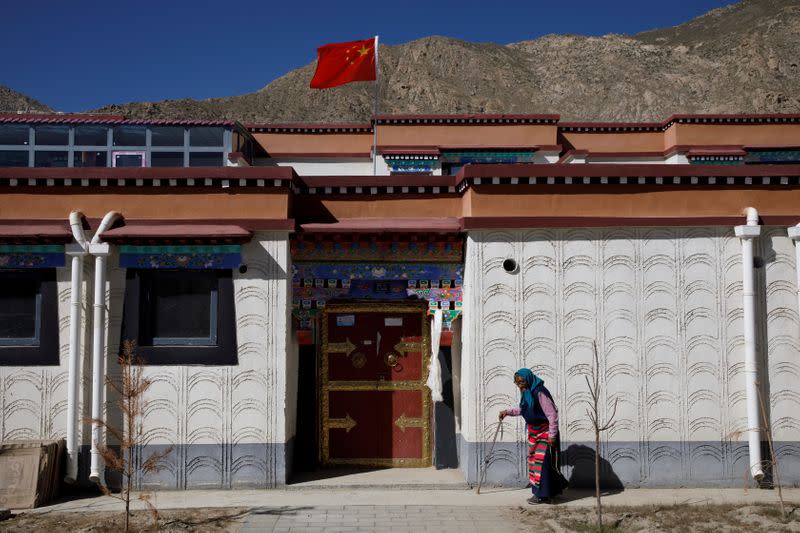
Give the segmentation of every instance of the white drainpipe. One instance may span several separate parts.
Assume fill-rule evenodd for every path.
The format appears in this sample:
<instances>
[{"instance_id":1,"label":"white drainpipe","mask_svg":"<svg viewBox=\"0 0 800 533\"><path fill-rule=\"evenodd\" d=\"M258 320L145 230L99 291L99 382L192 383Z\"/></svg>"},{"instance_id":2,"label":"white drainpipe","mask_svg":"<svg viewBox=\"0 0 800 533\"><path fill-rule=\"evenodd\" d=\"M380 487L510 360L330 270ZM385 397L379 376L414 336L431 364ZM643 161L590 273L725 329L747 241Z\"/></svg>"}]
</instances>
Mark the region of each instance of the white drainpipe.
<instances>
[{"instance_id":1,"label":"white drainpipe","mask_svg":"<svg viewBox=\"0 0 800 533\"><path fill-rule=\"evenodd\" d=\"M103 407L105 383L105 309L106 262L109 252L109 244L100 242L101 234L110 227L121 215L116 212L109 212L104 217L89 246L89 251L95 258L94 308L93 323L93 364L92 387L92 435L90 473L89 479L94 482L101 482L103 466L98 445L102 443L103 431L102 424L98 422L104 419Z\"/></svg>"},{"instance_id":2,"label":"white drainpipe","mask_svg":"<svg viewBox=\"0 0 800 533\"><path fill-rule=\"evenodd\" d=\"M756 208L749 207L745 209L747 225L735 227L735 235L741 239L742 246L743 286L743 316L745 359L745 377L747 412L747 427L750 469L752 477L757 481L763 479L764 473L762 468L759 405L757 386L758 379L755 338L754 254L753 249L753 240L760 235L759 217Z\"/></svg>"},{"instance_id":3,"label":"white drainpipe","mask_svg":"<svg viewBox=\"0 0 800 533\"><path fill-rule=\"evenodd\" d=\"M793 240L795 244L796 260L797 293L798 299L798 312L800 312L800 241L800 223L796 226L790 227L787 229L789 237Z\"/></svg>"},{"instance_id":4,"label":"white drainpipe","mask_svg":"<svg viewBox=\"0 0 800 533\"><path fill-rule=\"evenodd\" d=\"M69 216L70 227L76 243L66 246L66 252L71 258L71 287L69 349L67 424L67 465L65 479L66 483L74 483L77 478L79 449L78 429L79 425L78 414L79 380L81 354L80 349L83 259L87 252L88 245L83 230L82 224L83 214L74 210Z\"/></svg>"}]
</instances>

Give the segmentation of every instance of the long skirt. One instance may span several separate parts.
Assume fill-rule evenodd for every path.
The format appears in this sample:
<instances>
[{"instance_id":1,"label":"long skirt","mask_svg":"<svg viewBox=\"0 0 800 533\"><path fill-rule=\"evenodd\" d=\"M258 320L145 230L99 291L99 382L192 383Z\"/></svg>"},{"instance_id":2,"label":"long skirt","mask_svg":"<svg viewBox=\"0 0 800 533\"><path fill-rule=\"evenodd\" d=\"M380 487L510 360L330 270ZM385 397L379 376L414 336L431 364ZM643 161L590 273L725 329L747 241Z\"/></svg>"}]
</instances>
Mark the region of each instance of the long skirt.
<instances>
[{"instance_id":1,"label":"long skirt","mask_svg":"<svg viewBox=\"0 0 800 533\"><path fill-rule=\"evenodd\" d=\"M527 460L529 479L532 489L533 495L539 498L551 498L561 493L562 489L559 477L555 470L556 466L553 461L552 452L548 443L549 435L549 424L528 424L528 456Z\"/></svg>"}]
</instances>

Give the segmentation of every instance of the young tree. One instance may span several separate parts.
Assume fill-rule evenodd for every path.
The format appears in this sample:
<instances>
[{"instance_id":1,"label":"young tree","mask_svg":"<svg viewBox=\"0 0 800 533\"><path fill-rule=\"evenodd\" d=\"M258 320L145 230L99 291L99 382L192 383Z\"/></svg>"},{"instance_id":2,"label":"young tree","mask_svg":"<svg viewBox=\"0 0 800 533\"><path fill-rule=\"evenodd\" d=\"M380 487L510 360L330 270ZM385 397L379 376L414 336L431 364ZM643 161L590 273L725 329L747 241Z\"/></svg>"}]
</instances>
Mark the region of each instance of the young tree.
<instances>
[{"instance_id":1,"label":"young tree","mask_svg":"<svg viewBox=\"0 0 800 533\"><path fill-rule=\"evenodd\" d=\"M118 394L114 404L123 415L123 428L114 427L103 420L90 420L99 424L119 443L118 447L97 443L98 448L105 465L106 469L120 473L122 477L122 487L119 495L115 494L102 482L97 483L104 494L123 501L125 505L125 519L124 532L129 532L130 506L132 497L133 479L137 472L144 474L159 472L161 460L171 452L172 446L160 452L152 452L137 469L135 463L135 453L138 447L142 445L142 426L141 421L146 405L142 397L152 384L152 381L144 377L141 359L136 356L136 346L134 341L125 340L123 344L123 352L118 359L121 370L120 378L114 379L106 376L106 383ZM136 498L144 503L156 524L158 519L158 512L147 494L139 494Z\"/></svg>"},{"instance_id":2,"label":"young tree","mask_svg":"<svg viewBox=\"0 0 800 533\"><path fill-rule=\"evenodd\" d=\"M602 528L602 508L600 486L600 433L611 428L615 425L614 419L616 414L618 397L614 402L611 414L602 424L600 421L600 408L599 404L600 396L600 375L599 358L596 344L593 340L593 353L594 363L591 372L591 382L588 376L585 376L591 400L590 405L586 411L594 429L596 450L595 457L595 483L597 518L597 524L598 528Z\"/></svg>"},{"instance_id":3,"label":"young tree","mask_svg":"<svg viewBox=\"0 0 800 533\"><path fill-rule=\"evenodd\" d=\"M756 382L756 388L760 409L761 415L763 422L763 431L765 434L768 442L770 454L770 460L763 461L766 467L772 466L774 478L774 484L776 487L780 506L781 516L785 522L787 518L780 480L779 473L779 467L777 457L774 448L771 424L766 413L765 403L762 394L760 383Z\"/></svg>"}]
</instances>

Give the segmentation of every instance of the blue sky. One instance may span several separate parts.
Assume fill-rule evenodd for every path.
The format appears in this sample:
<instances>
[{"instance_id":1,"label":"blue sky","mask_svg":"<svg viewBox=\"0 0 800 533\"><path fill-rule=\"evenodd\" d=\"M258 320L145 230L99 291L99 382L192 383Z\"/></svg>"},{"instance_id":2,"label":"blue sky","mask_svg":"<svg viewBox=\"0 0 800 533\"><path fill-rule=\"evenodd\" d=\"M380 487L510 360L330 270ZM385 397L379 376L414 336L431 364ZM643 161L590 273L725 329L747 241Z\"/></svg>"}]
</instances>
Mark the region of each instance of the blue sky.
<instances>
[{"instance_id":1,"label":"blue sky","mask_svg":"<svg viewBox=\"0 0 800 533\"><path fill-rule=\"evenodd\" d=\"M536 38L547 33L567 33L587 35L628 34L679 24L712 9L731 4L733 0L673 0L665 4L643 0L574 0L570 2L465 0L372 2L344 0L269 1L143 0L134 2L121 0L57 0L21 1L3 0L0 12L3 29L0 33L0 50L4 51L0 69L0 83L62 111L81 111L112 103L180 98L203 98L234 95L258 90L276 78L315 59L317 46L327 43L365 38L378 34L383 44L398 44L429 35L443 35L471 41L506 44Z\"/></svg>"}]
</instances>

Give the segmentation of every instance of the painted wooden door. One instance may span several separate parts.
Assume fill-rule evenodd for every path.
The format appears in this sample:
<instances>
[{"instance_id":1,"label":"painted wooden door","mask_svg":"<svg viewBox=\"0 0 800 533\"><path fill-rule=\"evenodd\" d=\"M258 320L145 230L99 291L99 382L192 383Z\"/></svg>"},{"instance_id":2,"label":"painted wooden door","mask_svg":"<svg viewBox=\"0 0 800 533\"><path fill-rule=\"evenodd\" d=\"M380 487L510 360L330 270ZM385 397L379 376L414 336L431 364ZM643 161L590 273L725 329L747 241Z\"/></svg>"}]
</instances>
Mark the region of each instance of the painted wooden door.
<instances>
[{"instance_id":1,"label":"painted wooden door","mask_svg":"<svg viewBox=\"0 0 800 533\"><path fill-rule=\"evenodd\" d=\"M425 385L429 356L429 329L425 307L403 303L364 303L360 304L331 304L324 310L322 329L323 336L321 374L321 460L323 464L341 464L383 466L427 466L431 464L430 441L430 393Z\"/></svg>"}]
</instances>

